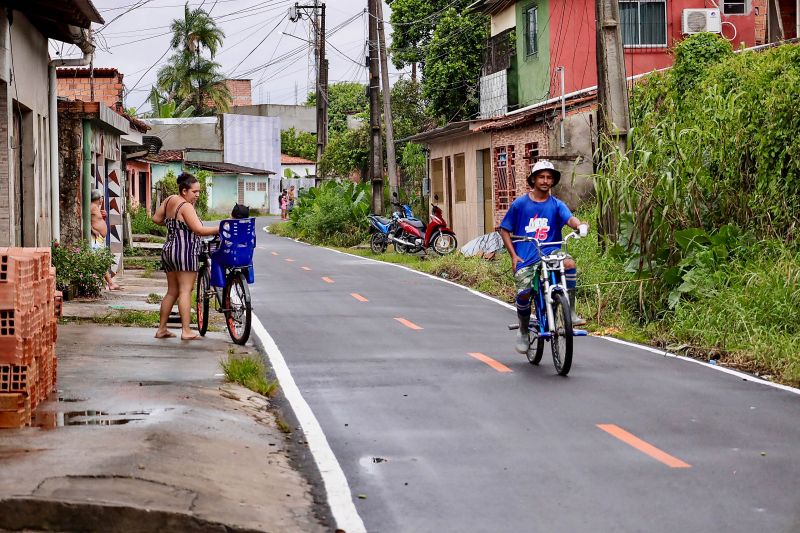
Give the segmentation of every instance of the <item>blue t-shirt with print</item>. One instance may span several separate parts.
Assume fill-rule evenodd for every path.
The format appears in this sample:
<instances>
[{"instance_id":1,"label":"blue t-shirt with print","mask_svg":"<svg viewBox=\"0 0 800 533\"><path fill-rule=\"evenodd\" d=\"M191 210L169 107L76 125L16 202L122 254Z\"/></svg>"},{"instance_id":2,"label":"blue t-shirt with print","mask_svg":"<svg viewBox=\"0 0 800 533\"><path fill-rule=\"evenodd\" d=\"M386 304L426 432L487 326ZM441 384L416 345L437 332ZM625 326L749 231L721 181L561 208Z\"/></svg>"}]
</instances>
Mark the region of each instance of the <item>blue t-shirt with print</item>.
<instances>
[{"instance_id":1,"label":"blue t-shirt with print","mask_svg":"<svg viewBox=\"0 0 800 533\"><path fill-rule=\"evenodd\" d=\"M562 229L573 215L565 203L552 196L545 201L539 202L532 200L529 194L525 195L516 199L511 205L499 227L506 230L513 235L536 237L540 241L545 242L560 241ZM539 261L538 251L534 242L515 242L514 246L517 254L523 261L517 265L517 269L532 265ZM556 249L560 248L560 245L543 247L543 252L547 254Z\"/></svg>"}]
</instances>

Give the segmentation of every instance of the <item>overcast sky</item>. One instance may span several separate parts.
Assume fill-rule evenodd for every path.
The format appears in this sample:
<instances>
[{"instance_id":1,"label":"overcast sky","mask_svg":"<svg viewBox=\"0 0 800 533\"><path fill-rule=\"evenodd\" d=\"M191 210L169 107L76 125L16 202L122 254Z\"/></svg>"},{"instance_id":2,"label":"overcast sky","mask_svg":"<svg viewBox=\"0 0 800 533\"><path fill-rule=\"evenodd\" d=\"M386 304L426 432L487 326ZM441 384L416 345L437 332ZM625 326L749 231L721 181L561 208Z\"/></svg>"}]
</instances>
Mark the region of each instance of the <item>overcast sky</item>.
<instances>
[{"instance_id":1,"label":"overcast sky","mask_svg":"<svg viewBox=\"0 0 800 533\"><path fill-rule=\"evenodd\" d=\"M287 11L297 0L189 0L190 7L201 6L210 12L226 35L221 49L215 58L226 76L252 79L254 103L295 103L295 93L300 104L309 90L309 77L313 83L313 57L308 51L309 22L306 18L294 24L287 18ZM106 21L106 27L93 27L98 45L94 63L95 67L115 67L123 74L127 91L125 106L146 111L150 106L145 103L159 67L165 63L172 52L167 52L170 37L169 26L172 20L183 16L183 2L179 0L91 0ZM326 0L329 68L329 81L365 81L367 72L364 63L367 29L366 0ZM66 56L80 55L75 47L62 47L60 42L51 41L51 57L58 51ZM392 83L402 74L390 67ZM388 20L391 11L384 3L384 18ZM391 26L386 24L387 38L391 41ZM311 4L312 0L305 0L299 4Z\"/></svg>"}]
</instances>

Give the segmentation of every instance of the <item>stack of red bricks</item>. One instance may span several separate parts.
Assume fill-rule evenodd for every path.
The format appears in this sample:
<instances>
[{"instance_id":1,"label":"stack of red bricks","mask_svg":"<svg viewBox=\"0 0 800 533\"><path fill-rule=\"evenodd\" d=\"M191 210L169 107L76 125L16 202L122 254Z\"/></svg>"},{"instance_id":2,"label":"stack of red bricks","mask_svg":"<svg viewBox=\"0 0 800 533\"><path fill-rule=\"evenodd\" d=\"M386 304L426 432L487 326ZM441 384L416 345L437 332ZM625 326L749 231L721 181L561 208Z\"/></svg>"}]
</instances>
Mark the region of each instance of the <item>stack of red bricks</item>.
<instances>
[{"instance_id":1,"label":"stack of red bricks","mask_svg":"<svg viewBox=\"0 0 800 533\"><path fill-rule=\"evenodd\" d=\"M55 389L57 366L55 344L57 333L57 320L61 312L62 297L60 292L55 291L55 270L51 265L50 248L0 248L0 428L16 428L30 425L33 411Z\"/></svg>"}]
</instances>

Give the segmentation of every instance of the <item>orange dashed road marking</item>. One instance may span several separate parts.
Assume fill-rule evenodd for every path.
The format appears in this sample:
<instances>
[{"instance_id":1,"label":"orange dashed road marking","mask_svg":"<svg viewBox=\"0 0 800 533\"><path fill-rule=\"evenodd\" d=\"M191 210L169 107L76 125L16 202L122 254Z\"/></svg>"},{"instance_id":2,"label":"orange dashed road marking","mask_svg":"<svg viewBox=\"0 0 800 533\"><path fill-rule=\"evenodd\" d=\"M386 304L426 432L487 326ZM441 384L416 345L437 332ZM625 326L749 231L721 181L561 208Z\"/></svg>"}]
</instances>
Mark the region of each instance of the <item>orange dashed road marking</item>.
<instances>
[{"instance_id":1,"label":"orange dashed road marking","mask_svg":"<svg viewBox=\"0 0 800 533\"><path fill-rule=\"evenodd\" d=\"M361 302L367 302L370 301L366 298L357 293L351 293L351 296L357 300Z\"/></svg>"},{"instance_id":2,"label":"orange dashed road marking","mask_svg":"<svg viewBox=\"0 0 800 533\"><path fill-rule=\"evenodd\" d=\"M295 260L290 258L286 258L285 261L290 262L295 262Z\"/></svg>"},{"instance_id":3,"label":"orange dashed road marking","mask_svg":"<svg viewBox=\"0 0 800 533\"><path fill-rule=\"evenodd\" d=\"M499 372L504 373L509 373L514 372L510 368L486 355L478 352L472 353L467 353L472 357L486 364L494 369Z\"/></svg>"},{"instance_id":4,"label":"orange dashed road marking","mask_svg":"<svg viewBox=\"0 0 800 533\"><path fill-rule=\"evenodd\" d=\"M273 251L270 253L274 256L278 256L279 254L277 252Z\"/></svg>"},{"instance_id":5,"label":"orange dashed road marking","mask_svg":"<svg viewBox=\"0 0 800 533\"><path fill-rule=\"evenodd\" d=\"M409 328L415 330L422 330L425 329L404 318L400 317L395 317L395 320L399 322Z\"/></svg>"},{"instance_id":6,"label":"orange dashed road marking","mask_svg":"<svg viewBox=\"0 0 800 533\"><path fill-rule=\"evenodd\" d=\"M336 283L331 278L327 277L322 277L321 279L327 283Z\"/></svg>"},{"instance_id":7,"label":"orange dashed road marking","mask_svg":"<svg viewBox=\"0 0 800 533\"><path fill-rule=\"evenodd\" d=\"M636 449L672 468L689 468L692 466L677 458L672 456L619 427L613 424L597 424L597 427Z\"/></svg>"},{"instance_id":8,"label":"orange dashed road marking","mask_svg":"<svg viewBox=\"0 0 800 533\"><path fill-rule=\"evenodd\" d=\"M301 269L305 271L311 271L311 268L310 268L306 266L302 266Z\"/></svg>"}]
</instances>

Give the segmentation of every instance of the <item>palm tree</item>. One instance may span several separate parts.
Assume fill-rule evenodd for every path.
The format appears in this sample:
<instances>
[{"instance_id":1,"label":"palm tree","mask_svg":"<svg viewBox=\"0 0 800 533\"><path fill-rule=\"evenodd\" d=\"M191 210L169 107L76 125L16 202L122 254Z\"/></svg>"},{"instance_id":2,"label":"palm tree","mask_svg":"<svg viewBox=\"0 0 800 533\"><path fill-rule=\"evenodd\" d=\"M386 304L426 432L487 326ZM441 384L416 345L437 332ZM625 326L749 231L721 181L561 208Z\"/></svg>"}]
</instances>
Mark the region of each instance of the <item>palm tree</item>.
<instances>
[{"instance_id":1,"label":"palm tree","mask_svg":"<svg viewBox=\"0 0 800 533\"><path fill-rule=\"evenodd\" d=\"M185 6L184 18L174 20L171 26L173 34L170 45L175 52L157 74L157 88L166 95L165 101L175 103L175 111L179 116L192 107L194 115L212 115L215 111L224 112L228 110L232 99L220 70L221 66L203 56L202 51L207 49L212 59L222 44L224 33L207 13L199 8L190 10L187 2Z\"/></svg>"},{"instance_id":2,"label":"palm tree","mask_svg":"<svg viewBox=\"0 0 800 533\"><path fill-rule=\"evenodd\" d=\"M202 47L208 49L213 59L225 36L224 32L219 28L209 14L200 8L190 10L187 2L183 20L175 19L170 27L173 34L170 44L172 48L176 50L181 49L190 55L199 55Z\"/></svg>"}]
</instances>

